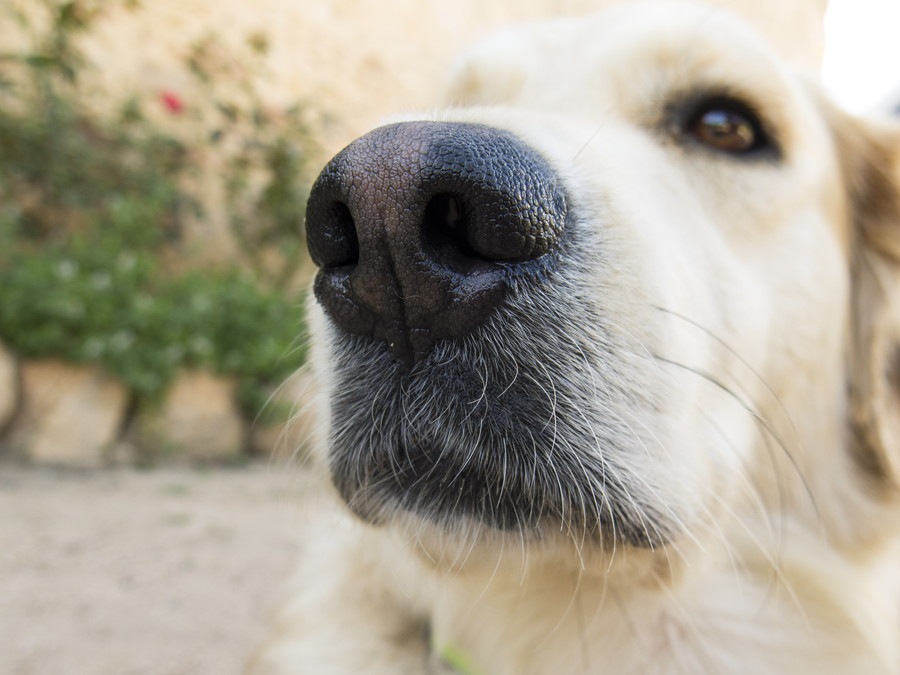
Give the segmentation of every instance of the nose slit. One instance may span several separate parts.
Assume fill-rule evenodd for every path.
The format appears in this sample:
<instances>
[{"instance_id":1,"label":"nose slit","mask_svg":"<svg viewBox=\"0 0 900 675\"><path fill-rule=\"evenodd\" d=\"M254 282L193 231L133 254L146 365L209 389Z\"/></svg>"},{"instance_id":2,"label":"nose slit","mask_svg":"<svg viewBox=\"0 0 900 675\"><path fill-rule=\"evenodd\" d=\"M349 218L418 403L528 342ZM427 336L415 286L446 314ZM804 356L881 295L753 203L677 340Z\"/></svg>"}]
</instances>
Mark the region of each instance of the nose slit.
<instances>
[{"instance_id":1,"label":"nose slit","mask_svg":"<svg viewBox=\"0 0 900 675\"><path fill-rule=\"evenodd\" d=\"M453 254L457 257L468 259L477 259L481 257L472 247L467 240L465 226L465 215L460 198L450 194L438 194L428 201L423 219L423 231L424 239L436 254Z\"/></svg>"}]
</instances>

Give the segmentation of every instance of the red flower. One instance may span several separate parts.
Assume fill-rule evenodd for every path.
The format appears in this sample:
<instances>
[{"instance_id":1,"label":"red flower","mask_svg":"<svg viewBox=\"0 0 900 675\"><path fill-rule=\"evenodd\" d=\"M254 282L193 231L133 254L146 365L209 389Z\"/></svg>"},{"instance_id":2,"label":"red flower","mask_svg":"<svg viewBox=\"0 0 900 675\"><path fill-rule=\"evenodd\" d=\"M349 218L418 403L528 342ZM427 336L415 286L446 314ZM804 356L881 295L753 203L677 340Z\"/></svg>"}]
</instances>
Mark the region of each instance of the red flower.
<instances>
[{"instance_id":1,"label":"red flower","mask_svg":"<svg viewBox=\"0 0 900 675\"><path fill-rule=\"evenodd\" d=\"M168 90L160 92L160 100L168 111L173 114L180 114L184 108L184 104L181 98L175 93Z\"/></svg>"}]
</instances>

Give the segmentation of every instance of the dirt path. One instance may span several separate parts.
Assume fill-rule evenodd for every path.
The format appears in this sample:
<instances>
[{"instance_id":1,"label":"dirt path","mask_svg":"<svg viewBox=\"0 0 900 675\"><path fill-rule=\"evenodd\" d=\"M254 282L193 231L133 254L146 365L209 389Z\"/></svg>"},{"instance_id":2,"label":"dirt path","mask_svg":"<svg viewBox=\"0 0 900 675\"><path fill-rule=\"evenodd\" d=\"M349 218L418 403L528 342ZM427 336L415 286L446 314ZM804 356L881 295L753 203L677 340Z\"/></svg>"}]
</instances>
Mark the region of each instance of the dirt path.
<instances>
[{"instance_id":1,"label":"dirt path","mask_svg":"<svg viewBox=\"0 0 900 675\"><path fill-rule=\"evenodd\" d=\"M238 672L263 637L299 551L300 498L305 481L301 471L264 466L198 471L168 469L149 471L121 470L91 473L58 472L0 465L0 673L7 675L227 675Z\"/></svg>"}]
</instances>

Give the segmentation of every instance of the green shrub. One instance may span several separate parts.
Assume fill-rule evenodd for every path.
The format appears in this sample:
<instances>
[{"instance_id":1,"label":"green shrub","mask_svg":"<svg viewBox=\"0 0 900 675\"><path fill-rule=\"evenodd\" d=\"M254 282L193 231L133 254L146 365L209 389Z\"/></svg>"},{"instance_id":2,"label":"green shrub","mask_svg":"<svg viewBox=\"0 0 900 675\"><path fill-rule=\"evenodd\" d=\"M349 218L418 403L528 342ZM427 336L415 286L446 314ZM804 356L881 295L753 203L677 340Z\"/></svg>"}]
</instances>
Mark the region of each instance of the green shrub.
<instances>
[{"instance_id":1,"label":"green shrub","mask_svg":"<svg viewBox=\"0 0 900 675\"><path fill-rule=\"evenodd\" d=\"M17 351L27 357L56 356L73 362L98 363L125 382L140 398L153 399L184 367L201 367L240 378L242 400L251 414L258 410L265 387L282 379L299 366L303 357L301 307L299 301L262 288L252 279L234 272L207 273L195 272L172 278L161 275L152 257L110 247L94 247L95 241L67 247L52 246L23 256L14 264L0 264L0 336Z\"/></svg>"},{"instance_id":2,"label":"green shrub","mask_svg":"<svg viewBox=\"0 0 900 675\"><path fill-rule=\"evenodd\" d=\"M36 22L8 7L9 14L32 39L29 50L0 57L0 338L26 357L54 356L75 362L100 364L130 387L139 401L155 399L181 368L198 367L239 378L241 400L251 417L259 411L267 391L303 362L301 298L282 289L279 279L265 278L251 254L241 267L254 272L191 270L190 264L170 264L186 217L203 216L195 199L182 188L191 165L191 147L147 122L136 99L129 101L113 119L101 119L80 103L76 86L83 63L73 37L86 28L100 5L44 0L42 21ZM302 138L294 127L291 136L270 132L264 144L248 142L243 162L260 164L269 177L258 198L248 200L265 226L264 236L240 236L242 244L281 242L294 250L298 245L297 222L302 211L304 190L296 182L303 155Z\"/></svg>"}]
</instances>

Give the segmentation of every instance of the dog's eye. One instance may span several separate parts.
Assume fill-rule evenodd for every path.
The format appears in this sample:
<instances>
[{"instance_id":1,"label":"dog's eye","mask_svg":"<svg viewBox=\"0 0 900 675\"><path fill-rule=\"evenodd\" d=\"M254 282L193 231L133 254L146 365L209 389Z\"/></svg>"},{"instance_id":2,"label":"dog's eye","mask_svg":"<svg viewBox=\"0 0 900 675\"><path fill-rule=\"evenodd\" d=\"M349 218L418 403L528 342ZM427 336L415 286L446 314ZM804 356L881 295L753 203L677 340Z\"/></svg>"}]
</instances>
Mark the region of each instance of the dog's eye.
<instances>
[{"instance_id":1,"label":"dog's eye","mask_svg":"<svg viewBox=\"0 0 900 675\"><path fill-rule=\"evenodd\" d=\"M728 154L741 155L761 149L767 144L766 137L759 119L750 111L735 102L712 102L702 107L693 117L687 129L688 133L696 140L704 145Z\"/></svg>"}]
</instances>

